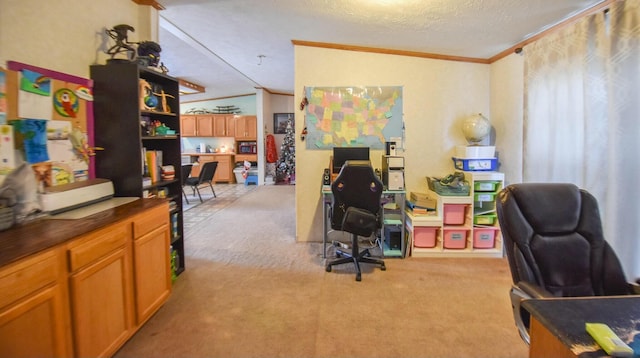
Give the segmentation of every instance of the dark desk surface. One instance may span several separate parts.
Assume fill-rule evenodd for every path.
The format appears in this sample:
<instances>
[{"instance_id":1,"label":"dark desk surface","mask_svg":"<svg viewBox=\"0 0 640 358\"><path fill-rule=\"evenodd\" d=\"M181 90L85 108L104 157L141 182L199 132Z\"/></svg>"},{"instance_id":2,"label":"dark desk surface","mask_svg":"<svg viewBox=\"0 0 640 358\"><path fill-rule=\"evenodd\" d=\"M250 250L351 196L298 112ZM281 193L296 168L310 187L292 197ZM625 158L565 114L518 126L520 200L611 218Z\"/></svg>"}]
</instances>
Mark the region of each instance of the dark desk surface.
<instances>
[{"instance_id":1,"label":"dark desk surface","mask_svg":"<svg viewBox=\"0 0 640 358\"><path fill-rule=\"evenodd\" d=\"M576 298L534 299L523 301L522 306L527 310L568 348L575 354L581 357L597 357L606 356L585 329L585 322L605 323L626 343L633 348L636 357L640 355L640 296L608 296L610 297Z\"/></svg>"}]
</instances>

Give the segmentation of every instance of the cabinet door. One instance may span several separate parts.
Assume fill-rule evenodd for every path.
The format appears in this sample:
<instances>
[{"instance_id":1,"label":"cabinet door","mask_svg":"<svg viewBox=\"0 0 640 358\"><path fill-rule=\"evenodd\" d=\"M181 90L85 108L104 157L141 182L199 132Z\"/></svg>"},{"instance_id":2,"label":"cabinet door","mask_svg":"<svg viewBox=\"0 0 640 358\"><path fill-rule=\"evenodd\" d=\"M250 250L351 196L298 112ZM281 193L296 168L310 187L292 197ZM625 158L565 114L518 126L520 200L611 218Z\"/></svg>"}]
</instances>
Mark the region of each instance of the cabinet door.
<instances>
[{"instance_id":1,"label":"cabinet door","mask_svg":"<svg viewBox=\"0 0 640 358\"><path fill-rule=\"evenodd\" d=\"M36 255L0 270L0 308L0 343L0 356L13 357L63 357L72 355L68 299L63 255L61 251L55 250L42 254Z\"/></svg>"},{"instance_id":2,"label":"cabinet door","mask_svg":"<svg viewBox=\"0 0 640 358\"><path fill-rule=\"evenodd\" d=\"M236 122L236 139L241 140L256 140L257 136L257 116L238 116Z\"/></svg>"},{"instance_id":3,"label":"cabinet door","mask_svg":"<svg viewBox=\"0 0 640 358\"><path fill-rule=\"evenodd\" d=\"M223 115L215 115L213 116L214 136L219 137L225 137L226 135L226 117Z\"/></svg>"},{"instance_id":4,"label":"cabinet door","mask_svg":"<svg viewBox=\"0 0 640 358\"><path fill-rule=\"evenodd\" d=\"M231 156L227 155L221 155L216 157L218 164L214 177L213 181L217 183L218 182L230 182L231 178L230 171L232 171L231 164Z\"/></svg>"},{"instance_id":5,"label":"cabinet door","mask_svg":"<svg viewBox=\"0 0 640 358\"><path fill-rule=\"evenodd\" d=\"M196 117L194 116L181 116L180 119L181 123L180 128L181 136L186 137L198 136L197 135L197 130Z\"/></svg>"},{"instance_id":6,"label":"cabinet door","mask_svg":"<svg viewBox=\"0 0 640 358\"><path fill-rule=\"evenodd\" d=\"M212 116L196 116L197 126L197 133L199 137L209 137L214 136L214 125Z\"/></svg>"},{"instance_id":7,"label":"cabinet door","mask_svg":"<svg viewBox=\"0 0 640 358\"><path fill-rule=\"evenodd\" d=\"M236 116L232 115L227 115L226 117L225 115L225 120L226 130L225 135L229 137L234 137L236 134Z\"/></svg>"},{"instance_id":8,"label":"cabinet door","mask_svg":"<svg viewBox=\"0 0 640 358\"><path fill-rule=\"evenodd\" d=\"M170 241L169 225L166 222L164 225L134 240L135 297L136 305L136 323L139 325L145 322L166 301L171 291L171 279L169 251ZM168 212L163 213L168 217Z\"/></svg>"},{"instance_id":9,"label":"cabinet door","mask_svg":"<svg viewBox=\"0 0 640 358\"><path fill-rule=\"evenodd\" d=\"M131 290L131 269L129 263L129 258L125 247L116 250L94 263L71 275L70 280L70 295L73 303L72 316L72 324L75 340L75 355L81 357L111 356L131 336L132 322L132 310L133 306Z\"/></svg>"}]
</instances>

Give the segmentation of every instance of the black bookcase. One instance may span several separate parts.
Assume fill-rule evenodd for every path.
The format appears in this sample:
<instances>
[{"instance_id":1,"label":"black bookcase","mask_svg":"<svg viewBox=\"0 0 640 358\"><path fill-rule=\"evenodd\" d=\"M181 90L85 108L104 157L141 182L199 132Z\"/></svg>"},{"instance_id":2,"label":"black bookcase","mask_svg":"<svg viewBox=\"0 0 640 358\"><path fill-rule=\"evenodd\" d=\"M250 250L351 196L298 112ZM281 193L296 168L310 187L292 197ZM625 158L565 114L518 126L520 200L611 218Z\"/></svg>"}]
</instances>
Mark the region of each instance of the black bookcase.
<instances>
[{"instance_id":1,"label":"black bookcase","mask_svg":"<svg viewBox=\"0 0 640 358\"><path fill-rule=\"evenodd\" d=\"M96 177L111 179L114 185L115 197L145 197L145 194L157 194L160 190L171 202L170 208L171 224L171 245L178 255L177 274L181 273L185 266L182 201L180 124L178 81L174 78L131 62L117 62L104 65L92 65L89 72L94 83L94 128L95 146L105 148L96 152ZM162 152L162 166L172 165L175 170L175 177L170 180L161 179L153 183L143 182L143 177L149 169L144 167L144 150ZM152 85L155 92L169 94L165 98L169 108L168 112L162 111L162 98L158 98L158 107L151 109L143 109L140 103L140 82L141 78ZM144 118L151 122L158 121L176 133L174 134L151 134L142 123Z\"/></svg>"}]
</instances>

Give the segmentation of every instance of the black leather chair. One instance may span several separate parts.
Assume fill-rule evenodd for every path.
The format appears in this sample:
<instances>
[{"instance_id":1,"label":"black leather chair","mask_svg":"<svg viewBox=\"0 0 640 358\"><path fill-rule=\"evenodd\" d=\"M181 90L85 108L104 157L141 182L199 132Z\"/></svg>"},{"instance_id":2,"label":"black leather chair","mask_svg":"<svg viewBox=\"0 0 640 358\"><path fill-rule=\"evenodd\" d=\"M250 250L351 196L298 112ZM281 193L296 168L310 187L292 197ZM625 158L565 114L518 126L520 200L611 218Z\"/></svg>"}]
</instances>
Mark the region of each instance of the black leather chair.
<instances>
[{"instance_id":1,"label":"black leather chair","mask_svg":"<svg viewBox=\"0 0 640 358\"><path fill-rule=\"evenodd\" d=\"M514 317L520 336L529 345L529 313L519 305L524 299L534 298L625 295L637 293L638 286L627 281L618 258L604 237L597 201L591 194L572 184L556 183L524 183L509 185L499 193L496 207L513 282L510 294Z\"/></svg>"},{"instance_id":2,"label":"black leather chair","mask_svg":"<svg viewBox=\"0 0 640 358\"><path fill-rule=\"evenodd\" d=\"M212 185L212 181L216 171L218 162L206 162L203 164L198 177L190 177L185 180L183 186L183 194L184 192L184 186L190 186L192 190L192 196L197 192L200 202L203 202L199 189L202 185L206 185L206 183L210 187L214 197L217 197Z\"/></svg>"},{"instance_id":3,"label":"black leather chair","mask_svg":"<svg viewBox=\"0 0 640 358\"><path fill-rule=\"evenodd\" d=\"M347 161L343 166L336 179L331 185L333 197L330 222L332 229L351 233L351 243L350 248L343 249L339 247L335 248L338 258L327 263L326 271L331 272L333 266L346 263L354 263L356 270L356 281L361 281L361 274L360 263L368 263L380 265L382 271L387 270L383 260L371 257L370 251L366 249L361 252L358 243L358 236L371 237L381 226L381 206L380 201L383 189L383 185L374 172L369 161Z\"/></svg>"}]
</instances>

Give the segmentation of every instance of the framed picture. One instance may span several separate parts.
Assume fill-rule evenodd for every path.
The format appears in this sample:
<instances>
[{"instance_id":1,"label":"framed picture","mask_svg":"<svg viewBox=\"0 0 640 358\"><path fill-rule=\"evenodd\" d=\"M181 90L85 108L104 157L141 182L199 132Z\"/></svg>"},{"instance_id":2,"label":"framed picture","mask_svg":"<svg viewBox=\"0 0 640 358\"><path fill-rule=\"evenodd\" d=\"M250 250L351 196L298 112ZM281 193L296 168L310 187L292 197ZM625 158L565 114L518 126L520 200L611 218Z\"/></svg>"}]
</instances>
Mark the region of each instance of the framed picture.
<instances>
[{"instance_id":1,"label":"framed picture","mask_svg":"<svg viewBox=\"0 0 640 358\"><path fill-rule=\"evenodd\" d=\"M287 125L290 118L291 120L291 125L294 130L294 113L274 113L274 124L273 126L275 134L286 134Z\"/></svg>"}]
</instances>

